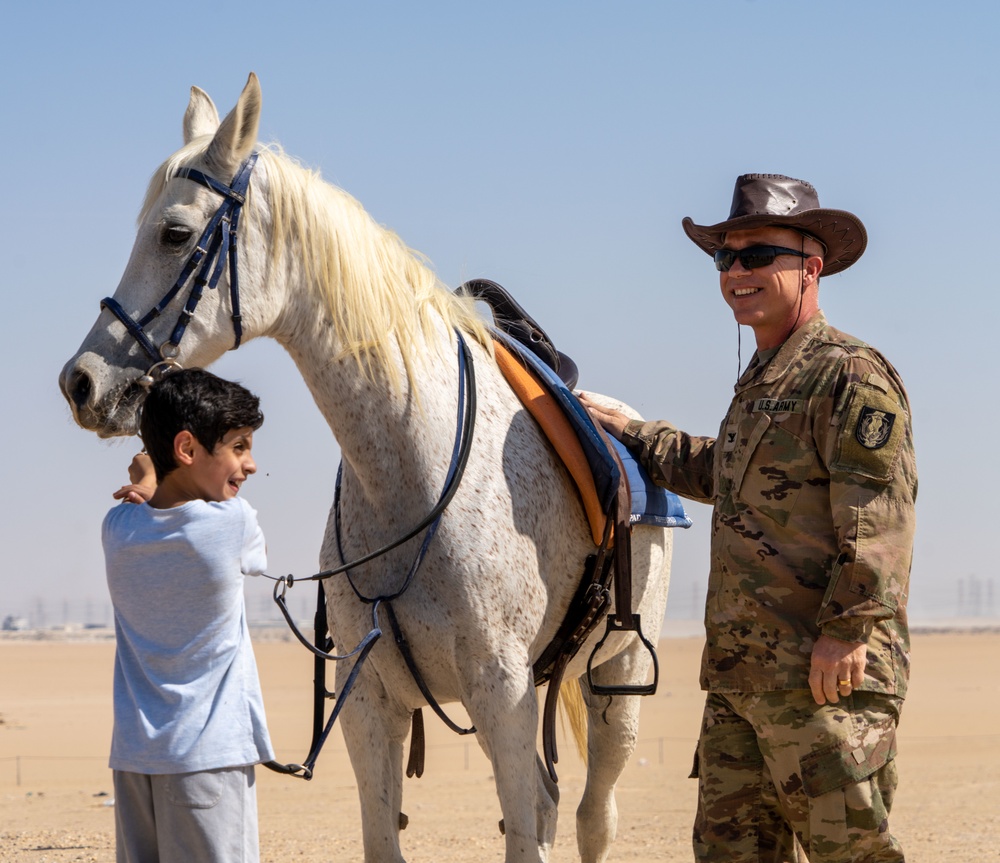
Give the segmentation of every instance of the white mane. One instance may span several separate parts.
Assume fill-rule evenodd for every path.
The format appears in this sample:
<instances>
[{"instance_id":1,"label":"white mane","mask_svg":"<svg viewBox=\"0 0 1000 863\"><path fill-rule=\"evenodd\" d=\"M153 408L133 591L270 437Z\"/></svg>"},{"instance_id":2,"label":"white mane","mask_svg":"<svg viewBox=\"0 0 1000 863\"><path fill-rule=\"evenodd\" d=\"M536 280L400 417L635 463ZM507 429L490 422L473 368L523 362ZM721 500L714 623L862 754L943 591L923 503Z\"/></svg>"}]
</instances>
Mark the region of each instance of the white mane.
<instances>
[{"instance_id":1,"label":"white mane","mask_svg":"<svg viewBox=\"0 0 1000 863\"><path fill-rule=\"evenodd\" d=\"M272 267L286 253L298 255L307 282L315 286L326 303L335 326L342 353L353 356L369 375L381 370L396 387L400 383L394 348L397 344L411 387L414 383L409 358L420 335L430 336L431 328L442 321L448 329L457 328L490 349L492 340L471 299L454 295L439 280L420 254L411 249L393 232L377 224L354 197L323 180L318 172L299 165L276 145L270 145L259 152L268 177L272 223L271 247ZM210 138L200 138L174 153L153 175L139 218L144 219L170 179L204 153ZM252 201L255 186L251 179L249 194ZM255 209L251 206L243 218L249 218ZM227 183L232 178L216 178Z\"/></svg>"}]
</instances>

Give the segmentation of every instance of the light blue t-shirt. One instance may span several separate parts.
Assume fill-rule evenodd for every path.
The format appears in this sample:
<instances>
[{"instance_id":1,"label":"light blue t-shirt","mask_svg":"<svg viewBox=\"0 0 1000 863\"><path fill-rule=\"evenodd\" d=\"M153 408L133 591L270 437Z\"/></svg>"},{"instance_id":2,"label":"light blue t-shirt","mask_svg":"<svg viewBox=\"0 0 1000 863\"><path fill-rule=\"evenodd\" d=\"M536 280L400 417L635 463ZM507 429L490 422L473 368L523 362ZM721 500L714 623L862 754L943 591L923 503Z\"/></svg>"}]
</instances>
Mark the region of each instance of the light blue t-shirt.
<instances>
[{"instance_id":1,"label":"light blue t-shirt","mask_svg":"<svg viewBox=\"0 0 1000 863\"><path fill-rule=\"evenodd\" d=\"M156 509L146 504L121 504L107 514L102 529L108 585L114 608L117 646L114 675L114 726L110 762L111 769L150 774L190 772L247 765L275 758L267 731L261 691L246 619L243 589L244 577L266 570L265 542L254 511L241 497L222 502L192 501L171 509Z\"/></svg>"}]
</instances>

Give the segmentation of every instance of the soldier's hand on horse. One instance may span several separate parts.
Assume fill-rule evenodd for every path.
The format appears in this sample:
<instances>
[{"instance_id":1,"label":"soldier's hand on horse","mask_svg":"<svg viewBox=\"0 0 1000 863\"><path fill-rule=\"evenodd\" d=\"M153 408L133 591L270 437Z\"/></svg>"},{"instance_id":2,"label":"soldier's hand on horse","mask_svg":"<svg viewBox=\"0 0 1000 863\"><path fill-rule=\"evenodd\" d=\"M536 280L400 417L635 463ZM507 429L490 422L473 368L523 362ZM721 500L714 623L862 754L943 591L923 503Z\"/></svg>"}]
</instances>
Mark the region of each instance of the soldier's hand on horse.
<instances>
[{"instance_id":1,"label":"soldier's hand on horse","mask_svg":"<svg viewBox=\"0 0 1000 863\"><path fill-rule=\"evenodd\" d=\"M865 667L867 660L867 643L846 642L823 634L817 640L812 652L809 679L810 688L817 704L837 703L840 697L846 697L863 684Z\"/></svg>"},{"instance_id":2,"label":"soldier's hand on horse","mask_svg":"<svg viewBox=\"0 0 1000 863\"><path fill-rule=\"evenodd\" d=\"M587 393L580 391L577 396L582 405L588 410L594 420L602 425L611 435L620 441L631 418L619 411L598 404L590 399Z\"/></svg>"}]
</instances>

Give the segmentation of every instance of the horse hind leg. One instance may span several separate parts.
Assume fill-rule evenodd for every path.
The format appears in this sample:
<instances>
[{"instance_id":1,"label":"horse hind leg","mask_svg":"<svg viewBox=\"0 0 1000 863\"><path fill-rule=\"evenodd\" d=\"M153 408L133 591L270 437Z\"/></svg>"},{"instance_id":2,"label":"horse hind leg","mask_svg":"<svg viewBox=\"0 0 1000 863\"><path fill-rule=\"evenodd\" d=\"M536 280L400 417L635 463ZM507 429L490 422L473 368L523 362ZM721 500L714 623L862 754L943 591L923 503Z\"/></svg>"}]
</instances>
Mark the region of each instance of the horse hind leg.
<instances>
[{"instance_id":1,"label":"horse hind leg","mask_svg":"<svg viewBox=\"0 0 1000 863\"><path fill-rule=\"evenodd\" d=\"M577 843L582 863L603 863L607 858L617 830L618 816L614 793L617 782L636 747L641 697L633 695L608 697L594 694L582 678L579 684L587 708L588 720L587 743L587 777L585 790L577 811ZM641 682L645 677L651 661L645 649L636 638L629 647L592 671L596 683L606 685L625 682Z\"/></svg>"}]
</instances>

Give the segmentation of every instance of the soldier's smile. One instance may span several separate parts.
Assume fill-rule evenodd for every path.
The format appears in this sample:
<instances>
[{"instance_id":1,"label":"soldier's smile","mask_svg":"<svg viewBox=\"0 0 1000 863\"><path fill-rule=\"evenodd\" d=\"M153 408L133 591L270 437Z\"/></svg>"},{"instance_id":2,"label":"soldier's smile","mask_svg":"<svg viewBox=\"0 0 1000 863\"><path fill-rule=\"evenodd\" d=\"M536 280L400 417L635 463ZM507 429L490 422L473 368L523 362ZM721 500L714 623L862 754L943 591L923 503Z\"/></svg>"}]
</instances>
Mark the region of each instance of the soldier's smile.
<instances>
[{"instance_id":1,"label":"soldier's smile","mask_svg":"<svg viewBox=\"0 0 1000 863\"><path fill-rule=\"evenodd\" d=\"M794 254L781 252L770 256L770 264L748 258L751 268L745 266L739 254L733 254L731 260L727 260L728 269L720 270L720 285L724 298L733 311L738 324L753 327L759 348L777 347L793 329L796 319L808 319L817 309L815 275L810 275L809 292L805 293L804 272L806 267L816 268L818 258L801 258ZM756 248L777 251L804 245L802 236L791 229L769 226L760 228L729 232L725 238L723 251L737 252Z\"/></svg>"}]
</instances>

